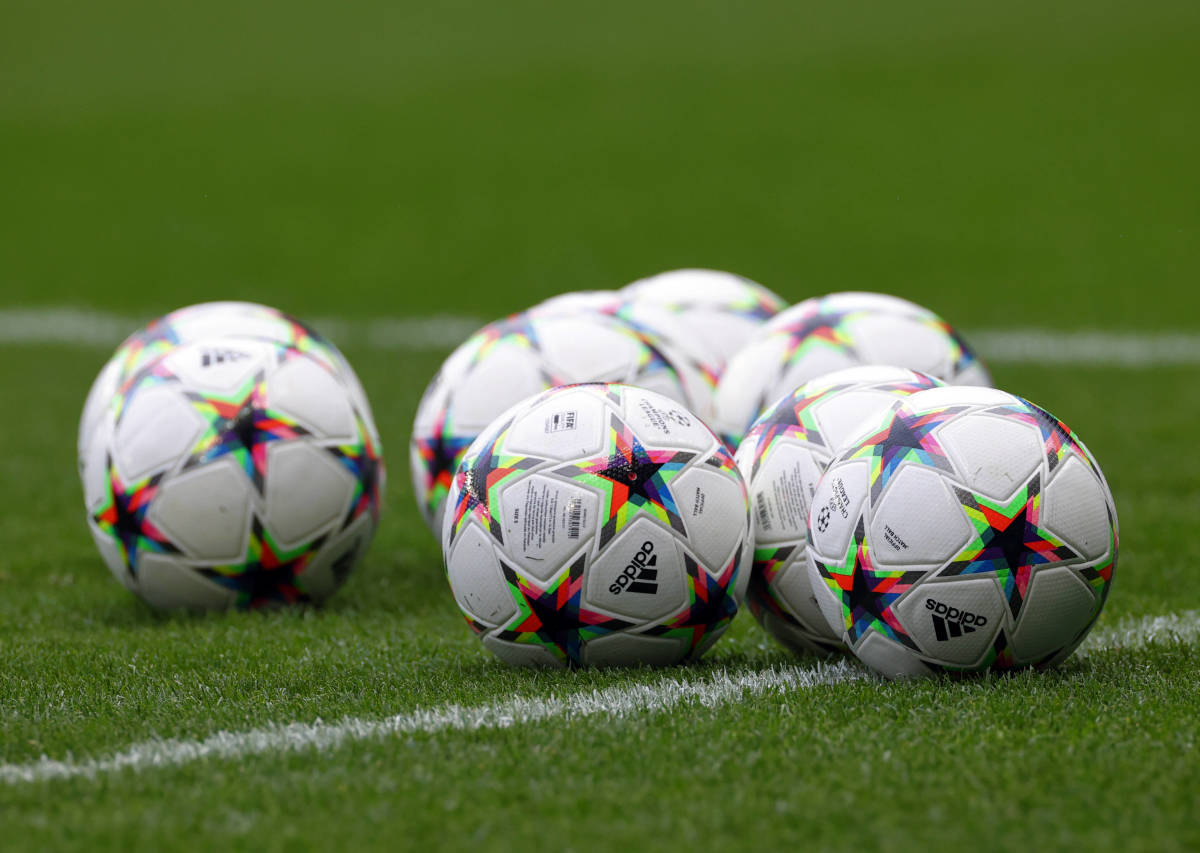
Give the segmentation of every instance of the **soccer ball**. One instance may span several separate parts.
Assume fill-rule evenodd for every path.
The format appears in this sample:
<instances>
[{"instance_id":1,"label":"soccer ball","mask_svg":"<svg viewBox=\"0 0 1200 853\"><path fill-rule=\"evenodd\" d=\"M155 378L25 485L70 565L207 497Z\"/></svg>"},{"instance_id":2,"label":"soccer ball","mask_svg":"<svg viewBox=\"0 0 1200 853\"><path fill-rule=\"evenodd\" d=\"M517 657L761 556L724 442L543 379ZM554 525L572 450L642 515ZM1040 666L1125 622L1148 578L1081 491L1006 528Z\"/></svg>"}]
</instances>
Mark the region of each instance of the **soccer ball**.
<instances>
[{"instance_id":1,"label":"soccer ball","mask_svg":"<svg viewBox=\"0 0 1200 853\"><path fill-rule=\"evenodd\" d=\"M1011 394L988 388L942 387L915 393L901 400L866 438L837 457L827 469L810 504L808 550L810 581L827 622L862 661L883 675L893 677L1055 665L1070 655L1096 620L1110 588L1118 550L1117 516L1111 494L1094 457L1064 424L1040 408Z\"/></svg>"},{"instance_id":2,"label":"soccer ball","mask_svg":"<svg viewBox=\"0 0 1200 853\"><path fill-rule=\"evenodd\" d=\"M916 370L956 385L990 385L990 375L962 337L932 311L889 295L850 292L809 299L782 312L765 325L760 335L731 359L715 393L713 426L735 448L752 422L768 404L810 380L828 372L863 364L888 364Z\"/></svg>"},{"instance_id":3,"label":"soccer ball","mask_svg":"<svg viewBox=\"0 0 1200 853\"><path fill-rule=\"evenodd\" d=\"M262 339L216 337L180 345L132 375L104 411L86 453L84 487L89 529L106 564L121 583L151 604L163 608L216 609L326 600L334 592L366 551L377 523L384 470L380 451L342 375L321 360L290 345Z\"/></svg>"},{"instance_id":4,"label":"soccer ball","mask_svg":"<svg viewBox=\"0 0 1200 853\"><path fill-rule=\"evenodd\" d=\"M630 283L620 292L624 299L617 312L618 316L690 361L705 381L697 398L693 400L695 410L707 419L712 416L713 393L729 359L753 339L761 325L786 307L785 301L760 284L733 273L704 269L680 269L662 273Z\"/></svg>"},{"instance_id":5,"label":"soccer ball","mask_svg":"<svg viewBox=\"0 0 1200 853\"><path fill-rule=\"evenodd\" d=\"M317 358L339 374L351 393L375 444L379 442L366 394L353 370L337 348L308 325L274 308L254 303L230 301L199 303L179 309L153 321L127 338L104 366L89 390L79 424L77 448L81 477L89 443L104 412L123 385L143 367L181 344L214 336L229 336L257 338L285 343Z\"/></svg>"},{"instance_id":6,"label":"soccer ball","mask_svg":"<svg viewBox=\"0 0 1200 853\"><path fill-rule=\"evenodd\" d=\"M737 612L750 566L749 519L745 484L731 457L704 423L674 400L645 389L615 384L587 384L553 389L515 406L471 444L450 488L442 536L443 553L454 598L485 646L506 662L518 665L666 665L700 657L719 637Z\"/></svg>"},{"instance_id":7,"label":"soccer ball","mask_svg":"<svg viewBox=\"0 0 1200 853\"><path fill-rule=\"evenodd\" d=\"M754 523L754 562L746 601L760 623L776 639L795 652L825 654L843 649L840 633L829 628L812 592L806 558L806 540L810 500L831 458L863 437L900 397L944 384L934 378L907 369L887 366L865 366L829 373L784 396L758 418L737 450L736 461L748 485Z\"/></svg>"},{"instance_id":8,"label":"soccer ball","mask_svg":"<svg viewBox=\"0 0 1200 853\"><path fill-rule=\"evenodd\" d=\"M418 406L410 443L410 463L415 499L426 522L436 534L440 531L445 498L453 473L469 444L498 416L518 401L551 387L589 381L621 382L641 386L687 405L695 380L664 350L614 317L588 312L544 315L524 312L487 325L450 354L426 390Z\"/></svg>"}]
</instances>

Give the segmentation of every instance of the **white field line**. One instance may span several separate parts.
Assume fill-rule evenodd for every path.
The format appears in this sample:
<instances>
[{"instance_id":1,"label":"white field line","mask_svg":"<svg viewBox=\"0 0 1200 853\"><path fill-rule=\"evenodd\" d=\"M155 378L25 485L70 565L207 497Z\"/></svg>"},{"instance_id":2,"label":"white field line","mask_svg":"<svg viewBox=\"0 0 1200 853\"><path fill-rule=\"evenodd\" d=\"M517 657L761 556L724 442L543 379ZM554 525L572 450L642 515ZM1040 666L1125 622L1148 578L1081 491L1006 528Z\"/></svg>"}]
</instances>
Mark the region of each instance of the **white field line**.
<instances>
[{"instance_id":1,"label":"white field line","mask_svg":"<svg viewBox=\"0 0 1200 853\"><path fill-rule=\"evenodd\" d=\"M1052 329L1018 328L977 330L967 335L987 362L998 364L1059 364L1142 368L1175 365L1200 365L1200 333L1174 332L1063 331ZM0 308L0 345L33 345L44 344L112 349L129 333L143 325L149 318L137 318L78 308ZM398 317L359 321L336 318L315 319L313 325L336 342L383 351L449 351L484 323L481 319L452 315L422 317Z\"/></svg>"},{"instance_id":2,"label":"white field line","mask_svg":"<svg viewBox=\"0 0 1200 853\"><path fill-rule=\"evenodd\" d=\"M473 707L453 705L417 710L378 720L349 718L336 722L291 723L238 732L221 732L201 740L153 740L140 743L110 757L79 761L42 758L26 764L0 764L0 782L15 783L103 775L128 768L139 769L180 765L207 758L235 758L262 753L329 749L347 742L407 734L506 728L556 718L571 719L598 715L622 717L665 710L682 705L714 707L740 700L745 696L804 689L866 677L865 672L845 661L806 668L788 666L776 669L720 671L706 677L672 676L647 684L611 687L591 692L542 697L521 697Z\"/></svg>"},{"instance_id":3,"label":"white field line","mask_svg":"<svg viewBox=\"0 0 1200 853\"><path fill-rule=\"evenodd\" d=\"M44 756L32 762L0 764L0 783L19 784L80 777L93 778L127 769L136 771L182 765L206 759L235 759L257 754L331 749L345 743L410 734L506 728L554 719L578 719L597 715L625 717L668 710L681 706L715 707L770 693L780 694L869 678L864 670L846 660L837 663L750 670L719 671L706 676L671 675L648 684L621 686L557 696L516 698L472 707L449 705L412 711L382 719L348 718L335 722L290 723L237 732L221 732L202 739L149 740L107 757L86 759L54 759ZM1079 650L1081 658L1116 649L1139 649L1151 643L1174 640L1193 644L1200 635L1200 610L1130 621L1094 632Z\"/></svg>"}]
</instances>

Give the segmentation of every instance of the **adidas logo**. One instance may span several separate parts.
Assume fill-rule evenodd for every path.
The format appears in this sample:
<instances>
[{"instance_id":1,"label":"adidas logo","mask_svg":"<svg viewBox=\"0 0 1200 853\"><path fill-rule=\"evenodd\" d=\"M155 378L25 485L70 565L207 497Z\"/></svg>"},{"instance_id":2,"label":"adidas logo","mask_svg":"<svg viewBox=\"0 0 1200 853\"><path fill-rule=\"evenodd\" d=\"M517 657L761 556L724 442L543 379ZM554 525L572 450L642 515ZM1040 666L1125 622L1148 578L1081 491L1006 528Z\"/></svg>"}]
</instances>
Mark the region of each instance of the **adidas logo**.
<instances>
[{"instance_id":1,"label":"adidas logo","mask_svg":"<svg viewBox=\"0 0 1200 853\"><path fill-rule=\"evenodd\" d=\"M658 591L656 560L653 542L646 540L608 589L611 594L618 595L625 591L643 594L654 594Z\"/></svg>"},{"instance_id":2,"label":"adidas logo","mask_svg":"<svg viewBox=\"0 0 1200 853\"><path fill-rule=\"evenodd\" d=\"M214 364L218 365L243 360L250 357L249 353L242 351L230 349L205 349L201 355L201 367L208 367Z\"/></svg>"},{"instance_id":3,"label":"adidas logo","mask_svg":"<svg viewBox=\"0 0 1200 853\"><path fill-rule=\"evenodd\" d=\"M936 639L942 641L960 637L967 633L972 633L986 625L988 621L986 616L965 611L959 609L931 599L926 599L925 605L927 610L932 611L931 617Z\"/></svg>"}]
</instances>

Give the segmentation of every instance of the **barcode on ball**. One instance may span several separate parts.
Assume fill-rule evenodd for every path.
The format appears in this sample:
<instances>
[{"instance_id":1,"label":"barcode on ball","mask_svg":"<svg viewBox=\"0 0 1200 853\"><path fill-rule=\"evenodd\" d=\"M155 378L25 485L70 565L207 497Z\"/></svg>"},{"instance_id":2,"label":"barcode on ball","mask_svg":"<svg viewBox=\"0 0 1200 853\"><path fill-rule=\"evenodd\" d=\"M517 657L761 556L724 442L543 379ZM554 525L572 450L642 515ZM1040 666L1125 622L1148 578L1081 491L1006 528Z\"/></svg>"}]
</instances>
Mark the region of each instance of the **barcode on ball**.
<instances>
[{"instance_id":1,"label":"barcode on ball","mask_svg":"<svg viewBox=\"0 0 1200 853\"><path fill-rule=\"evenodd\" d=\"M582 498L575 497L569 500L567 507L568 524L567 525L567 535L569 539L579 539L581 535L582 529L583 511Z\"/></svg>"},{"instance_id":2,"label":"barcode on ball","mask_svg":"<svg viewBox=\"0 0 1200 853\"><path fill-rule=\"evenodd\" d=\"M759 529L764 530L771 530L771 523L765 493L759 492L756 498L756 510L758 519Z\"/></svg>"}]
</instances>

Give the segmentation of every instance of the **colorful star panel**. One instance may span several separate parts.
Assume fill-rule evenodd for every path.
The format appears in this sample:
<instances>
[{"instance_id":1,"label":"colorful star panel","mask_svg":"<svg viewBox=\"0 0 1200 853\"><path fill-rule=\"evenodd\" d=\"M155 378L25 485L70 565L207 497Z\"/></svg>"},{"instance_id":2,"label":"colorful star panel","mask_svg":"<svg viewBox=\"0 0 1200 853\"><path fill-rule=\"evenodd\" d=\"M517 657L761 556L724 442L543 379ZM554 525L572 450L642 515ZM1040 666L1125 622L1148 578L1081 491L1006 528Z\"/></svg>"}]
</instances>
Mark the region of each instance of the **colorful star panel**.
<instances>
[{"instance_id":1,"label":"colorful star panel","mask_svg":"<svg viewBox=\"0 0 1200 853\"><path fill-rule=\"evenodd\" d=\"M517 614L495 637L509 642L535 644L544 647L560 661L582 664L582 646L589 640L629 627L632 623L589 610L582 602L586 556L582 556L553 580L548 588L543 590L501 561L501 567L506 583L518 610Z\"/></svg>"},{"instance_id":2,"label":"colorful star panel","mask_svg":"<svg viewBox=\"0 0 1200 853\"><path fill-rule=\"evenodd\" d=\"M494 516L491 508L501 486L522 471L536 467L545 460L529 456L503 454L501 447L511 425L510 421L497 428L485 442L479 452L465 456L456 474L458 490L454 506L450 507L452 522L450 541L454 541L472 517L502 545L504 541L501 524Z\"/></svg>"},{"instance_id":3,"label":"colorful star panel","mask_svg":"<svg viewBox=\"0 0 1200 853\"><path fill-rule=\"evenodd\" d=\"M361 416L356 414L357 433L360 439L357 443L329 448L329 452L343 464L354 478L355 485L353 494L342 525L343 529L364 514L369 513L374 523L378 522L381 503L380 492L384 477L384 468L380 452L373 442Z\"/></svg>"},{"instance_id":4,"label":"colorful star panel","mask_svg":"<svg viewBox=\"0 0 1200 853\"><path fill-rule=\"evenodd\" d=\"M121 479L110 456L105 460L108 486L105 493L105 501L93 514L93 519L101 531L112 537L118 547L131 576L137 577L139 557L143 553L162 553L175 554L180 552L147 517L148 510L157 493L163 474L159 473L138 481L127 483Z\"/></svg>"},{"instance_id":5,"label":"colorful star panel","mask_svg":"<svg viewBox=\"0 0 1200 853\"><path fill-rule=\"evenodd\" d=\"M1002 587L1014 621L1019 616L1033 573L1038 566L1078 559L1077 554L1039 525L1042 495L1038 473L1006 503L994 502L958 487L954 491L975 531L975 537L941 573L945 576L994 573Z\"/></svg>"},{"instance_id":6,"label":"colorful star panel","mask_svg":"<svg viewBox=\"0 0 1200 853\"><path fill-rule=\"evenodd\" d=\"M704 641L709 635L721 633L736 614L738 606L732 594L743 551L739 548L728 565L715 577L707 572L688 553L684 553L689 600L687 605L681 612L646 631L646 635L685 639L688 644L688 657L706 648Z\"/></svg>"},{"instance_id":7,"label":"colorful star panel","mask_svg":"<svg viewBox=\"0 0 1200 853\"><path fill-rule=\"evenodd\" d=\"M190 390L184 393L193 407L206 421L205 428L183 464L184 471L207 464L226 456L231 457L251 481L259 495L263 494L268 462L268 446L273 442L298 438L311 434L293 419L271 408L267 397L265 373L259 370L239 388L228 394L202 393Z\"/></svg>"},{"instance_id":8,"label":"colorful star panel","mask_svg":"<svg viewBox=\"0 0 1200 853\"><path fill-rule=\"evenodd\" d=\"M966 407L952 407L928 413L911 413L900 407L879 432L864 439L847 458L866 458L870 460L871 504L875 505L891 478L905 462L915 462L927 465L953 475L955 469L933 433L935 429L952 419Z\"/></svg>"},{"instance_id":9,"label":"colorful star panel","mask_svg":"<svg viewBox=\"0 0 1200 853\"><path fill-rule=\"evenodd\" d=\"M601 550L639 513L645 513L686 536L687 532L669 484L696 457L695 453L672 450L647 450L628 426L614 413L609 424L607 448L598 456L578 464L569 465L556 469L554 473L600 490L603 496L601 515L605 520L600 532L599 546Z\"/></svg>"},{"instance_id":10,"label":"colorful star panel","mask_svg":"<svg viewBox=\"0 0 1200 853\"><path fill-rule=\"evenodd\" d=\"M777 594L775 584L779 575L796 549L795 544L781 547L756 548L754 552L754 561L747 593L747 602L757 619L764 612L768 612L789 623L802 627L799 623L787 610Z\"/></svg>"},{"instance_id":11,"label":"colorful star panel","mask_svg":"<svg viewBox=\"0 0 1200 853\"><path fill-rule=\"evenodd\" d=\"M298 578L324 542L324 537L304 544L293 550L282 549L276 542L259 519L255 517L252 524L250 540L244 561L236 564L196 568L199 574L236 594L235 605L240 608L257 608L273 604L291 604L308 601L309 597Z\"/></svg>"},{"instance_id":12,"label":"colorful star panel","mask_svg":"<svg viewBox=\"0 0 1200 853\"><path fill-rule=\"evenodd\" d=\"M851 646L869 630L874 630L918 652L917 644L906 633L892 607L903 594L924 577L927 572L886 569L877 569L873 564L864 531L864 519L860 517L853 535L850 539L846 555L839 565L815 561L816 567L830 590L841 603L848 642Z\"/></svg>"}]
</instances>

